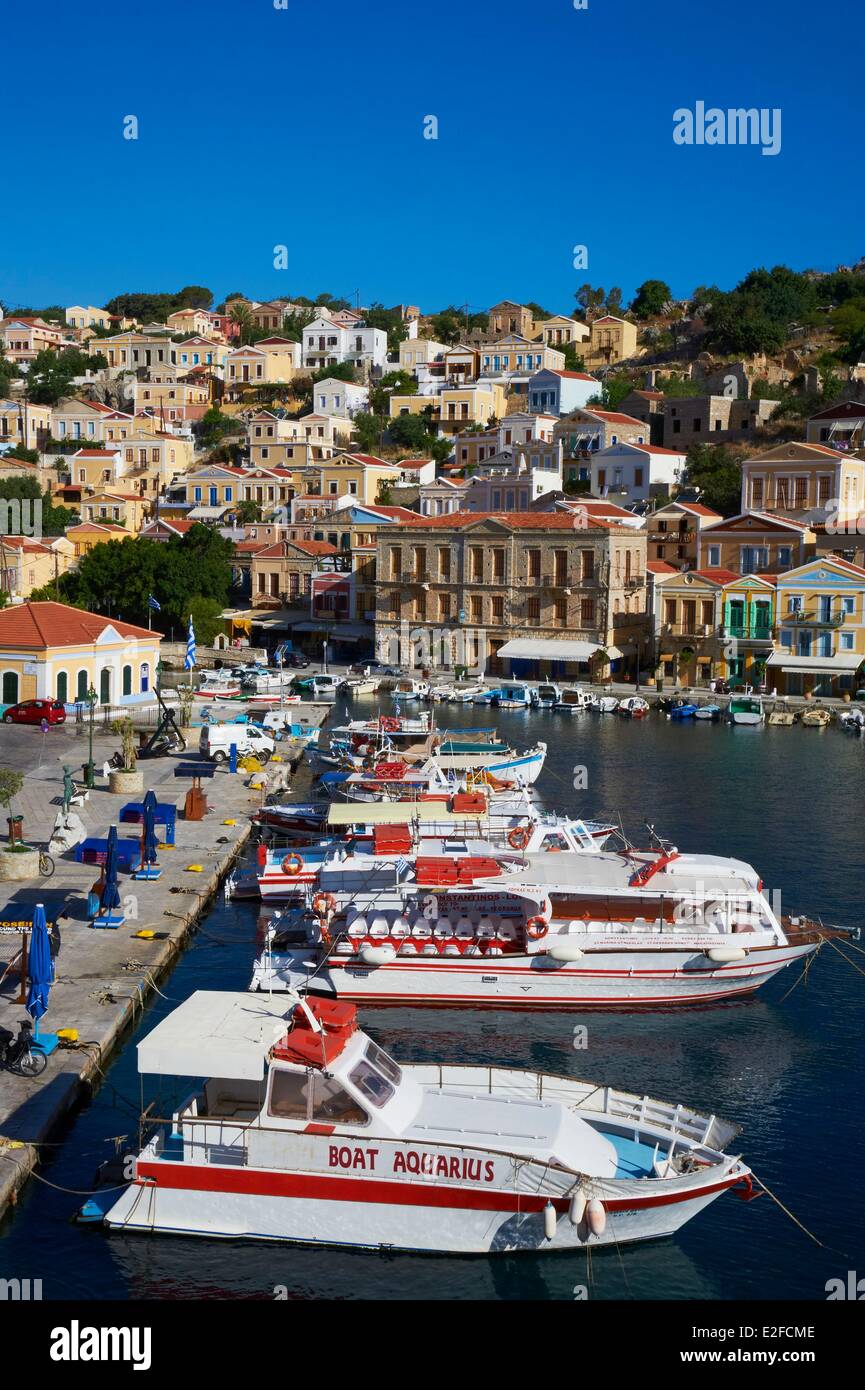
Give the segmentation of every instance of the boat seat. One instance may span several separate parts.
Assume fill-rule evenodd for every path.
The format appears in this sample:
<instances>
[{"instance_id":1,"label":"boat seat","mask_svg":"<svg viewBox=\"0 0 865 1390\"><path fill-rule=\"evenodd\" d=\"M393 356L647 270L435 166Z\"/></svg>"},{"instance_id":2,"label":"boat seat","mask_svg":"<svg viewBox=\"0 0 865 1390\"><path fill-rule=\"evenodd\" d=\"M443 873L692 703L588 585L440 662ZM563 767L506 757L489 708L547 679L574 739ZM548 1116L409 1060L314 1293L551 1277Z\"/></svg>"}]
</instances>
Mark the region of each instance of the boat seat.
<instances>
[{"instance_id":1,"label":"boat seat","mask_svg":"<svg viewBox=\"0 0 865 1390\"><path fill-rule=\"evenodd\" d=\"M379 915L373 918L369 928L369 935L376 939L380 939L389 935L389 925L386 917Z\"/></svg>"},{"instance_id":2,"label":"boat seat","mask_svg":"<svg viewBox=\"0 0 865 1390\"><path fill-rule=\"evenodd\" d=\"M451 941L446 943L443 950L443 954L448 956L459 955L461 954L459 946L455 942Z\"/></svg>"},{"instance_id":3,"label":"boat seat","mask_svg":"<svg viewBox=\"0 0 865 1390\"><path fill-rule=\"evenodd\" d=\"M477 931L477 936L479 940L489 940L495 937L497 930L497 923L495 919L487 919L487 922L479 925Z\"/></svg>"},{"instance_id":4,"label":"boat seat","mask_svg":"<svg viewBox=\"0 0 865 1390\"><path fill-rule=\"evenodd\" d=\"M366 935L368 927L365 915L355 913L349 925L349 934L353 937Z\"/></svg>"},{"instance_id":5,"label":"boat seat","mask_svg":"<svg viewBox=\"0 0 865 1390\"><path fill-rule=\"evenodd\" d=\"M482 954L480 946L475 943L468 945L465 954L468 956L479 956Z\"/></svg>"},{"instance_id":6,"label":"boat seat","mask_svg":"<svg viewBox=\"0 0 865 1390\"><path fill-rule=\"evenodd\" d=\"M499 940L511 941L516 940L517 934L516 928L513 923L503 922L498 930L497 935Z\"/></svg>"},{"instance_id":7,"label":"boat seat","mask_svg":"<svg viewBox=\"0 0 865 1390\"><path fill-rule=\"evenodd\" d=\"M395 915L391 928L391 935L403 938L409 935L411 930L410 924L407 918L403 914L399 913Z\"/></svg>"},{"instance_id":8,"label":"boat seat","mask_svg":"<svg viewBox=\"0 0 865 1390\"><path fill-rule=\"evenodd\" d=\"M434 938L438 940L443 940L452 939L454 935L454 928L449 918L445 917L439 919L434 928L433 933Z\"/></svg>"},{"instance_id":9,"label":"boat seat","mask_svg":"<svg viewBox=\"0 0 865 1390\"><path fill-rule=\"evenodd\" d=\"M350 955L355 953L355 946L349 941L344 940L337 943L335 950L335 954L346 955Z\"/></svg>"},{"instance_id":10,"label":"boat seat","mask_svg":"<svg viewBox=\"0 0 865 1390\"><path fill-rule=\"evenodd\" d=\"M426 940L432 936L432 929L429 922L425 920L421 920L412 926L412 938L417 939Z\"/></svg>"},{"instance_id":11,"label":"boat seat","mask_svg":"<svg viewBox=\"0 0 865 1390\"><path fill-rule=\"evenodd\" d=\"M474 929L472 921L468 915L460 915L456 921L454 929L454 935L459 935L461 931L469 931L473 937Z\"/></svg>"},{"instance_id":12,"label":"boat seat","mask_svg":"<svg viewBox=\"0 0 865 1390\"><path fill-rule=\"evenodd\" d=\"M417 947L411 940L406 940L398 947L398 955L413 956L418 954Z\"/></svg>"},{"instance_id":13,"label":"boat seat","mask_svg":"<svg viewBox=\"0 0 865 1390\"><path fill-rule=\"evenodd\" d=\"M473 940L475 935L474 928L470 925L457 925L454 933L457 940L464 941Z\"/></svg>"},{"instance_id":14,"label":"boat seat","mask_svg":"<svg viewBox=\"0 0 865 1390\"><path fill-rule=\"evenodd\" d=\"M504 954L502 947L494 944L492 944L487 946L484 952L485 956L500 956Z\"/></svg>"},{"instance_id":15,"label":"boat seat","mask_svg":"<svg viewBox=\"0 0 865 1390\"><path fill-rule=\"evenodd\" d=\"M496 929L496 920L492 917L488 915L481 915L478 921L478 934L481 935L481 928L489 929L482 934L488 935Z\"/></svg>"},{"instance_id":16,"label":"boat seat","mask_svg":"<svg viewBox=\"0 0 865 1390\"><path fill-rule=\"evenodd\" d=\"M433 941L428 941L421 947L421 955L439 955L439 948Z\"/></svg>"}]
</instances>

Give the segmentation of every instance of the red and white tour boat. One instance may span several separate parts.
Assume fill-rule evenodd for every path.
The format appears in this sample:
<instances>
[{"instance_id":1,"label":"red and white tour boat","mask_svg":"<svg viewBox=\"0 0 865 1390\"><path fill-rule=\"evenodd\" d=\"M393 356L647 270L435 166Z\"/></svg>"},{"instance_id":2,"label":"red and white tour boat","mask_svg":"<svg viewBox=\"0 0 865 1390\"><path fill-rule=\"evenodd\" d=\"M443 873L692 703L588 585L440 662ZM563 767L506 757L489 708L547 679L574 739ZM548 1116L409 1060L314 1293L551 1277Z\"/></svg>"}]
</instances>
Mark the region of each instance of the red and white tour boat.
<instances>
[{"instance_id":1,"label":"red and white tour boat","mask_svg":"<svg viewBox=\"0 0 865 1390\"><path fill-rule=\"evenodd\" d=\"M142 1117L151 1134L134 1159L134 1177L120 1195L91 1198L79 1216L120 1231L270 1240L403 1251L477 1254L573 1250L669 1236L729 1188L751 1192L750 1169L725 1151L739 1130L714 1116L590 1083L529 1071L470 1065L399 1065L358 1027L353 1005L314 999L286 1005L285 997L199 991L186 1000L137 1046L142 1075L208 1077L164 1122Z\"/></svg>"}]
</instances>

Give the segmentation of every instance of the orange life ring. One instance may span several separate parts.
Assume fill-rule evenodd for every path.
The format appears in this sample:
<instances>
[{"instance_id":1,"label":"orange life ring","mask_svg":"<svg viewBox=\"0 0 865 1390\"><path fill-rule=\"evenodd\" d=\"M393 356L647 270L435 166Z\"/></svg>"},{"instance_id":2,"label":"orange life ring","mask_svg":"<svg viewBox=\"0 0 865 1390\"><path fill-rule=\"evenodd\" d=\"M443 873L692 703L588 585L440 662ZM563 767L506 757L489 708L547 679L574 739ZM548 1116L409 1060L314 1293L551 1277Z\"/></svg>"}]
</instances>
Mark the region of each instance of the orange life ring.
<instances>
[{"instance_id":1,"label":"orange life ring","mask_svg":"<svg viewBox=\"0 0 865 1390\"><path fill-rule=\"evenodd\" d=\"M526 926L526 934L530 940L535 941L542 939L547 933L549 929L547 923L542 916L534 916L527 921Z\"/></svg>"},{"instance_id":2,"label":"orange life ring","mask_svg":"<svg viewBox=\"0 0 865 1390\"><path fill-rule=\"evenodd\" d=\"M281 868L283 872L292 876L298 875L302 870L304 866L304 862L302 858L299 854L293 852L285 857L281 863Z\"/></svg>"},{"instance_id":3,"label":"orange life ring","mask_svg":"<svg viewBox=\"0 0 865 1390\"><path fill-rule=\"evenodd\" d=\"M513 850L524 850L528 844L530 839L530 831L525 827L516 827L508 832L508 843Z\"/></svg>"},{"instance_id":4,"label":"orange life ring","mask_svg":"<svg viewBox=\"0 0 865 1390\"><path fill-rule=\"evenodd\" d=\"M314 896L312 905L314 912L321 918L327 918L332 914L336 907L336 900L332 893L319 893Z\"/></svg>"}]
</instances>

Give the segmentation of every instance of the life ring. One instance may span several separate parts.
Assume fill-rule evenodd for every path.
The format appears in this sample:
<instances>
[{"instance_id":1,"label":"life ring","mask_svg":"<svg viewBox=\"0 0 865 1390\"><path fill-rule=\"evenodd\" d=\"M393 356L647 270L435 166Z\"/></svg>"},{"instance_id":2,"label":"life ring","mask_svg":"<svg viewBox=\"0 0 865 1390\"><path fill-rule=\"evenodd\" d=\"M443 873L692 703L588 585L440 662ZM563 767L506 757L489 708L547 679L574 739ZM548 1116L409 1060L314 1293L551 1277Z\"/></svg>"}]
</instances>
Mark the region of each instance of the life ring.
<instances>
[{"instance_id":1,"label":"life ring","mask_svg":"<svg viewBox=\"0 0 865 1390\"><path fill-rule=\"evenodd\" d=\"M530 830L526 827L516 827L508 832L508 843L513 850L524 850L528 845L530 838Z\"/></svg>"},{"instance_id":2,"label":"life ring","mask_svg":"<svg viewBox=\"0 0 865 1390\"><path fill-rule=\"evenodd\" d=\"M327 892L315 894L312 905L314 911L320 919L327 920L333 913L336 907L336 900L333 894Z\"/></svg>"},{"instance_id":3,"label":"life ring","mask_svg":"<svg viewBox=\"0 0 865 1390\"><path fill-rule=\"evenodd\" d=\"M527 920L526 927L526 935L530 940L535 941L542 939L547 933L549 929L546 921L541 916L535 916Z\"/></svg>"},{"instance_id":4,"label":"life ring","mask_svg":"<svg viewBox=\"0 0 865 1390\"><path fill-rule=\"evenodd\" d=\"M281 868L283 872L289 875L294 876L298 875L302 870L304 866L304 862L302 858L299 854L292 852L283 859L281 863Z\"/></svg>"}]
</instances>

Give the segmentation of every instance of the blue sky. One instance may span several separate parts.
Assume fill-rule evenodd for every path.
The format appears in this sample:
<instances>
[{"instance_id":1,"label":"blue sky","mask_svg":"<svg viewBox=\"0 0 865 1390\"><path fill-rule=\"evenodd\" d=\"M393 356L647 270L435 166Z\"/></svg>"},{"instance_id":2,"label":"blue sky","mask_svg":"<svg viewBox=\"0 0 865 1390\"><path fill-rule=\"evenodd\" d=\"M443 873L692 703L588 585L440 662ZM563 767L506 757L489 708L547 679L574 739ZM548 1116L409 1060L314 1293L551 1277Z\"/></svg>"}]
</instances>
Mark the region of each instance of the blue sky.
<instances>
[{"instance_id":1,"label":"blue sky","mask_svg":"<svg viewBox=\"0 0 865 1390\"><path fill-rule=\"evenodd\" d=\"M121 290L172 290L193 282L257 297L322 292L435 309L451 301L483 308L503 297L536 300L553 311L570 311L578 284L620 285L628 298L647 276L664 278L681 297L705 281L729 287L755 264L830 267L865 255L865 189L857 171L865 93L842 54L860 13L849 0L731 0L719 7L697 0L592 0L583 12L569 0L284 0L183 0L44 2L7 8L3 28L5 187L21 189L0 211L0 298L9 304L100 303ZM675 146L673 111L702 100L709 106L782 108L782 148L774 158L753 147ZM588 247L588 270L574 270L572 247ZM126 115L138 116L139 139L122 139ZM288 270L272 268L276 244L288 247ZM438 117L438 140L423 139L423 119Z\"/></svg>"}]
</instances>

